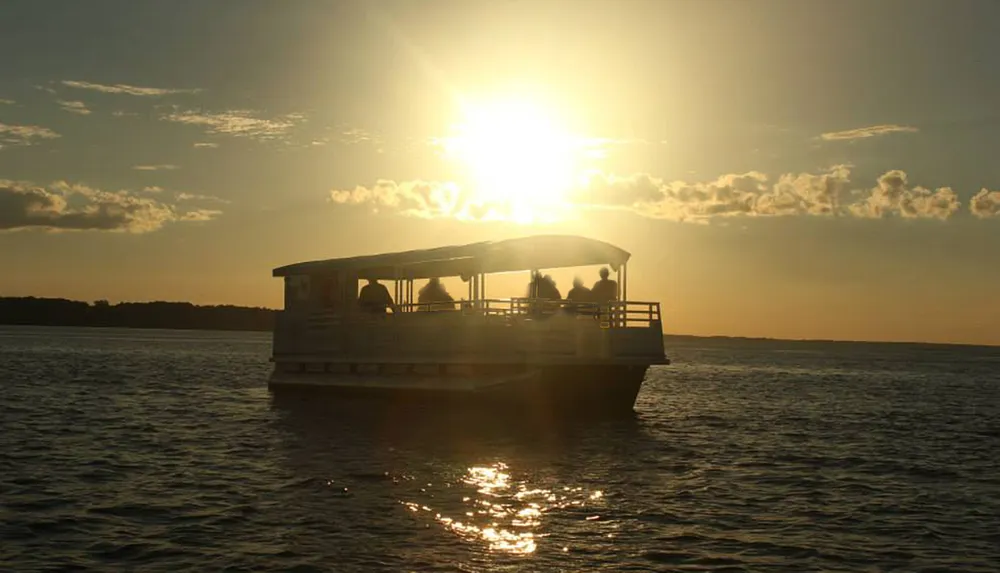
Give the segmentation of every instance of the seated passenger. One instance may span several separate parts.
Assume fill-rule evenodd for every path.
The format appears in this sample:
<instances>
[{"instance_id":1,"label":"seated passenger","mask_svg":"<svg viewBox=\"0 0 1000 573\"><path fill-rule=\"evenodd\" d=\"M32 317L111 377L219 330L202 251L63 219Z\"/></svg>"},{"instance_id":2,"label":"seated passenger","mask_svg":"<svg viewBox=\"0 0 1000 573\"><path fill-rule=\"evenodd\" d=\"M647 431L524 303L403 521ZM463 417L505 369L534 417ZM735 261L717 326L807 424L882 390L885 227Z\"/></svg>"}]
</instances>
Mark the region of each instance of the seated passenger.
<instances>
[{"instance_id":1,"label":"seated passenger","mask_svg":"<svg viewBox=\"0 0 1000 573\"><path fill-rule=\"evenodd\" d=\"M439 278L433 276L426 285L419 290L418 295L418 301L421 310L454 310L455 306L453 297L451 296L440 282Z\"/></svg>"},{"instance_id":2,"label":"seated passenger","mask_svg":"<svg viewBox=\"0 0 1000 573\"><path fill-rule=\"evenodd\" d=\"M376 279L368 279L367 284L361 289L358 300L359 306L365 311L377 314L385 314L387 308L391 308L394 313L398 311L394 302L386 287L378 282Z\"/></svg>"},{"instance_id":3,"label":"seated passenger","mask_svg":"<svg viewBox=\"0 0 1000 573\"><path fill-rule=\"evenodd\" d=\"M540 284L540 291L539 298L543 298L551 300L561 300L562 298L561 294L557 287L555 282L551 275L544 275Z\"/></svg>"},{"instance_id":4,"label":"seated passenger","mask_svg":"<svg viewBox=\"0 0 1000 573\"><path fill-rule=\"evenodd\" d=\"M591 290L592 302L600 304L606 304L617 300L618 294L618 286L616 281L609 279L609 269L605 267L600 270L600 275L601 279L595 283Z\"/></svg>"},{"instance_id":5,"label":"seated passenger","mask_svg":"<svg viewBox=\"0 0 1000 573\"><path fill-rule=\"evenodd\" d=\"M555 300L561 300L561 294L556 286L554 281L550 275L543 275L535 273L529 285L527 298L533 298Z\"/></svg>"},{"instance_id":6,"label":"seated passenger","mask_svg":"<svg viewBox=\"0 0 1000 573\"><path fill-rule=\"evenodd\" d=\"M526 298L533 299L538 297L539 284L541 281L541 275L538 273L532 273L531 279L529 282Z\"/></svg>"},{"instance_id":7,"label":"seated passenger","mask_svg":"<svg viewBox=\"0 0 1000 573\"><path fill-rule=\"evenodd\" d=\"M579 312L583 313L587 313L586 303L592 302L592 294L590 289L586 288L580 278L576 277L573 282L573 288L567 293L566 300L574 303L566 306L567 311L571 313L575 313Z\"/></svg>"},{"instance_id":8,"label":"seated passenger","mask_svg":"<svg viewBox=\"0 0 1000 573\"><path fill-rule=\"evenodd\" d=\"M562 299L561 294L556 286L555 282L550 275L543 276L537 273L533 277L532 281L529 285L528 298L535 299L543 299L547 301L558 301ZM543 308L545 312L553 312L558 308L558 304L543 304L542 305L532 304L531 306L533 314L539 314Z\"/></svg>"}]
</instances>

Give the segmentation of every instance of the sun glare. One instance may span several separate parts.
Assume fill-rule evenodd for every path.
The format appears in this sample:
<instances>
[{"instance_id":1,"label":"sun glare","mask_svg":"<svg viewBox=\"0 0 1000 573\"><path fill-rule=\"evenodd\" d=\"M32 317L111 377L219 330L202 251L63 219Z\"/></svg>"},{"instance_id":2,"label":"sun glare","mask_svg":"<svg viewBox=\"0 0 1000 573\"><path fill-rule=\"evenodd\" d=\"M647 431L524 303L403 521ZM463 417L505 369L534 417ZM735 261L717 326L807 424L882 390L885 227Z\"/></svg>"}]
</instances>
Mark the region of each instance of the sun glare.
<instances>
[{"instance_id":1,"label":"sun glare","mask_svg":"<svg viewBox=\"0 0 1000 573\"><path fill-rule=\"evenodd\" d=\"M566 206L566 196L578 175L581 167L579 161L580 141L559 124L554 115L527 101L513 99L466 107L463 119L443 141L444 155L458 162L470 181L475 198L482 206L498 211L496 215L522 223L556 219Z\"/></svg>"}]
</instances>

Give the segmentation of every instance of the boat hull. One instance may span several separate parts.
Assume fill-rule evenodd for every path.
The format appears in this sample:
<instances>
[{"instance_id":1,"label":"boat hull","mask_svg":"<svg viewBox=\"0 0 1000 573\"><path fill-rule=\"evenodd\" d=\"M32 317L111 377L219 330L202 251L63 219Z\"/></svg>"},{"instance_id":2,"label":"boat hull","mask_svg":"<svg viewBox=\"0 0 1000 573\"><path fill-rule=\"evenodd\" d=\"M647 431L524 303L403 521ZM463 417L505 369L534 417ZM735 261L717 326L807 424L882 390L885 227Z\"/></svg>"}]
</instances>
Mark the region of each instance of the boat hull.
<instances>
[{"instance_id":1,"label":"boat hull","mask_svg":"<svg viewBox=\"0 0 1000 573\"><path fill-rule=\"evenodd\" d=\"M284 372L276 368L268 384L273 394L322 396L323 400L372 399L393 405L438 408L484 408L491 411L510 410L538 417L545 417L557 413L621 413L632 412L649 365L636 364L618 365L579 365L543 366L502 373L474 372L464 376L420 376L412 374L392 376L358 373L334 373Z\"/></svg>"}]
</instances>

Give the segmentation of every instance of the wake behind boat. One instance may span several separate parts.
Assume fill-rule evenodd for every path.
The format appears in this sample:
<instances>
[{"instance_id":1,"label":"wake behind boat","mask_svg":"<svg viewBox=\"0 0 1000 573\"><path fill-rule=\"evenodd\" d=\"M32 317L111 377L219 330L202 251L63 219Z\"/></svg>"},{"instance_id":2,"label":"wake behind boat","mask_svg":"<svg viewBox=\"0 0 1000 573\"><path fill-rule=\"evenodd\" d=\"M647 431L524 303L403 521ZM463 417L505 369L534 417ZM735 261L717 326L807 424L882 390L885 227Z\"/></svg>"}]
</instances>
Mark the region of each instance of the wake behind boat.
<instances>
[{"instance_id":1,"label":"wake behind boat","mask_svg":"<svg viewBox=\"0 0 1000 573\"><path fill-rule=\"evenodd\" d=\"M494 408L504 407L580 411L631 411L648 369L653 364L670 364L665 356L659 303L627 301L627 263L631 254L613 245L579 236L546 235L420 250L298 263L274 269L273 275L285 281L285 308L278 313L273 342L274 370L268 384L273 393L307 390L333 395L366 395L405 401L428 399L436 405L476 402ZM537 279L543 269L569 268L605 264L617 272L618 281L606 280L613 290L601 301L558 300L537 286L525 298L491 299L485 294L488 275L531 271ZM414 302L414 281L459 276L468 286L468 301ZM365 297L381 288L376 281L392 281L395 295L381 302ZM364 279L374 286L358 296L358 283Z\"/></svg>"}]
</instances>

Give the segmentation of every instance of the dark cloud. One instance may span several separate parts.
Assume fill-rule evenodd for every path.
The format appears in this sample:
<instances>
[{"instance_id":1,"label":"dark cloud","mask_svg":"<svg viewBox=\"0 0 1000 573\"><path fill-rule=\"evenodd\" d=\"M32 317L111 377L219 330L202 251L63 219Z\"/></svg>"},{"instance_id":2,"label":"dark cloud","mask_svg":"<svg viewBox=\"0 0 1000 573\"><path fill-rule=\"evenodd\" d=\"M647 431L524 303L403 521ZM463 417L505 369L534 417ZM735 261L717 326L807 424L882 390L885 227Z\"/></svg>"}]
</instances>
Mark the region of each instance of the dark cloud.
<instances>
[{"instance_id":1,"label":"dark cloud","mask_svg":"<svg viewBox=\"0 0 1000 573\"><path fill-rule=\"evenodd\" d=\"M212 219L219 211L199 210L180 212L172 205L146 197L141 197L124 192L107 192L80 185L58 182L46 188L29 184L9 181L0 181L0 230L11 230L37 228L53 230L96 230L141 233L159 230L165 223L177 221L202 221Z\"/></svg>"}]
</instances>

